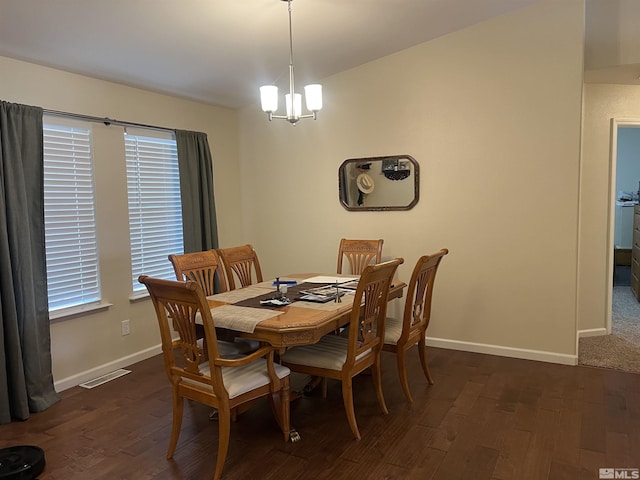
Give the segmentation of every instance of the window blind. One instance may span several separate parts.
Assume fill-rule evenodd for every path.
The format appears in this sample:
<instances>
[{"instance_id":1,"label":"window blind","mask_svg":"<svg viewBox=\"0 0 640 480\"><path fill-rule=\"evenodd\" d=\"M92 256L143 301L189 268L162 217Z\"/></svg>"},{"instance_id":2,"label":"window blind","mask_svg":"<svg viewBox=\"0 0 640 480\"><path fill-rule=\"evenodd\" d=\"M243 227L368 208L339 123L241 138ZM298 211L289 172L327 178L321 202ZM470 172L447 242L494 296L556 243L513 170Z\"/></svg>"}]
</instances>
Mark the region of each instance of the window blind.
<instances>
[{"instance_id":1,"label":"window blind","mask_svg":"<svg viewBox=\"0 0 640 480\"><path fill-rule=\"evenodd\" d=\"M95 200L91 144L91 129L84 127L78 127L59 124L45 123L43 127L44 153L44 203L46 256L49 309L50 313L67 308L80 306L101 301L100 293L95 215Z\"/></svg>"},{"instance_id":2,"label":"window blind","mask_svg":"<svg viewBox=\"0 0 640 480\"><path fill-rule=\"evenodd\" d=\"M146 291L144 285L139 284L138 277L143 274L158 278L175 279L173 268L168 259L168 254L180 254L184 252L183 241L181 197L176 143L173 135L159 132L148 132L137 129L126 129L125 138L128 201L132 270L132 285L134 293Z\"/></svg>"}]
</instances>

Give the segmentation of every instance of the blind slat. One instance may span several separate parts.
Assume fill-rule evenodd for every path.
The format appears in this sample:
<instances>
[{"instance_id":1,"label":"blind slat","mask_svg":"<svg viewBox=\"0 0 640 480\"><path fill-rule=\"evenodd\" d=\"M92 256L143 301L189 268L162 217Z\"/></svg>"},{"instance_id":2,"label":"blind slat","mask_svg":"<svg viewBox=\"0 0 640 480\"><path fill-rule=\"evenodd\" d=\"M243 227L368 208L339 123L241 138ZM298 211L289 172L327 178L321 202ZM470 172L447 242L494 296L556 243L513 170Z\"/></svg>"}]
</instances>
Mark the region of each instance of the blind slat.
<instances>
[{"instance_id":1,"label":"blind slat","mask_svg":"<svg viewBox=\"0 0 640 480\"><path fill-rule=\"evenodd\" d=\"M43 125L44 151L44 177L45 233L49 311L93 303L101 300L99 280L98 259L95 218L95 200L91 146L91 132L89 128L71 127L53 124L48 122Z\"/></svg>"},{"instance_id":2,"label":"blind slat","mask_svg":"<svg viewBox=\"0 0 640 480\"><path fill-rule=\"evenodd\" d=\"M144 286L138 283L138 277L143 274L164 279L174 279L175 275L168 258L169 254L183 254L182 219L179 176L175 138L160 138L138 134L126 134L125 141L130 237L132 264L132 285L134 292L144 290Z\"/></svg>"}]
</instances>

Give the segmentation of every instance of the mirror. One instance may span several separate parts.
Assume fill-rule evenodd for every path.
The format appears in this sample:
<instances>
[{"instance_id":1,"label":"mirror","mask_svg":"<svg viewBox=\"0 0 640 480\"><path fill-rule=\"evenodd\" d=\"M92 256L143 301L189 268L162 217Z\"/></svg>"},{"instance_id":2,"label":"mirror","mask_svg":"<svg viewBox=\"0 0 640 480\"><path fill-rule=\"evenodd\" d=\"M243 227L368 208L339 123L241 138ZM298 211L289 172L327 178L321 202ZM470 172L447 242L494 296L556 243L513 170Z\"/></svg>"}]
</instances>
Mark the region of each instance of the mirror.
<instances>
[{"instance_id":1,"label":"mirror","mask_svg":"<svg viewBox=\"0 0 640 480\"><path fill-rule=\"evenodd\" d=\"M410 210L419 200L419 166L416 160L408 155L391 156L350 159L344 161L339 168L339 195L342 206L346 209L352 211L369 211Z\"/></svg>"}]
</instances>

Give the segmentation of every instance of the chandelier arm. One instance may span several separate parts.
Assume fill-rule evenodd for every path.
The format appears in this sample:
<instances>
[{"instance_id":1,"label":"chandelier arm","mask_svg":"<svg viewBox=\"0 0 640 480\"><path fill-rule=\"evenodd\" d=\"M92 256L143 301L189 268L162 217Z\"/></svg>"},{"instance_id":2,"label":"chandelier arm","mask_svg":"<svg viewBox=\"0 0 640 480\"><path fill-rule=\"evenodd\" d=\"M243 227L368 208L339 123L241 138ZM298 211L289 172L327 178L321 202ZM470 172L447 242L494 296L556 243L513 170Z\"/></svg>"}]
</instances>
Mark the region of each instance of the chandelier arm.
<instances>
[{"instance_id":1,"label":"chandelier arm","mask_svg":"<svg viewBox=\"0 0 640 480\"><path fill-rule=\"evenodd\" d=\"M293 119L312 118L316 119L316 116L315 111L314 113L295 116L278 115L270 114L269 117L271 119L282 119L289 120Z\"/></svg>"}]
</instances>

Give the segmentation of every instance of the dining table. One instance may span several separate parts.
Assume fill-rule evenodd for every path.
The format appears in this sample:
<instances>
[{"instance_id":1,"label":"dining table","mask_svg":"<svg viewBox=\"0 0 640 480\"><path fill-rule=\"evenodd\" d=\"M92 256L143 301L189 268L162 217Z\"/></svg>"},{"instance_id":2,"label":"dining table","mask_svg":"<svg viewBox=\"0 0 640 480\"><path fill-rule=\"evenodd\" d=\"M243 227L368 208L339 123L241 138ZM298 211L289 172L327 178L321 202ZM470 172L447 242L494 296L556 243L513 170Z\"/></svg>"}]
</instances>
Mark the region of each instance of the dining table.
<instances>
[{"instance_id":1,"label":"dining table","mask_svg":"<svg viewBox=\"0 0 640 480\"><path fill-rule=\"evenodd\" d=\"M335 281L339 285L344 282L357 283L359 276L349 275L329 275L310 273L296 273L277 278L279 283L287 287L283 294L293 302L282 306L264 305L259 302L278 297L274 279L265 281L227 292L220 293L207 297L215 326L232 332L235 336L253 339L269 344L282 350L291 347L316 343L325 335L339 329L348 323L352 307L355 290L338 297L339 301L332 300L322 303L296 299L303 298L301 292L332 285ZM406 283L394 278L388 296L389 300L402 297Z\"/></svg>"},{"instance_id":2,"label":"dining table","mask_svg":"<svg viewBox=\"0 0 640 480\"><path fill-rule=\"evenodd\" d=\"M324 335L337 331L348 323L352 309L355 290L343 288L341 292L341 286L349 283L354 287L360 276L348 275L326 275L310 273L296 273L250 285L242 288L216 294L206 297L217 332L227 332L221 336L231 341L236 336L260 341L279 349L281 354L289 347L312 344L318 342ZM292 372L290 401L295 401L318 385L318 378ZM321 303L302 300L306 291L334 286L344 295L336 295L336 299ZM406 283L394 278L388 294L388 300L402 297ZM283 306L263 305L261 302L277 299L282 295L287 297L292 303ZM289 435L292 442L300 441L301 436L292 425ZM280 286L286 286L286 292L280 290Z\"/></svg>"}]
</instances>

